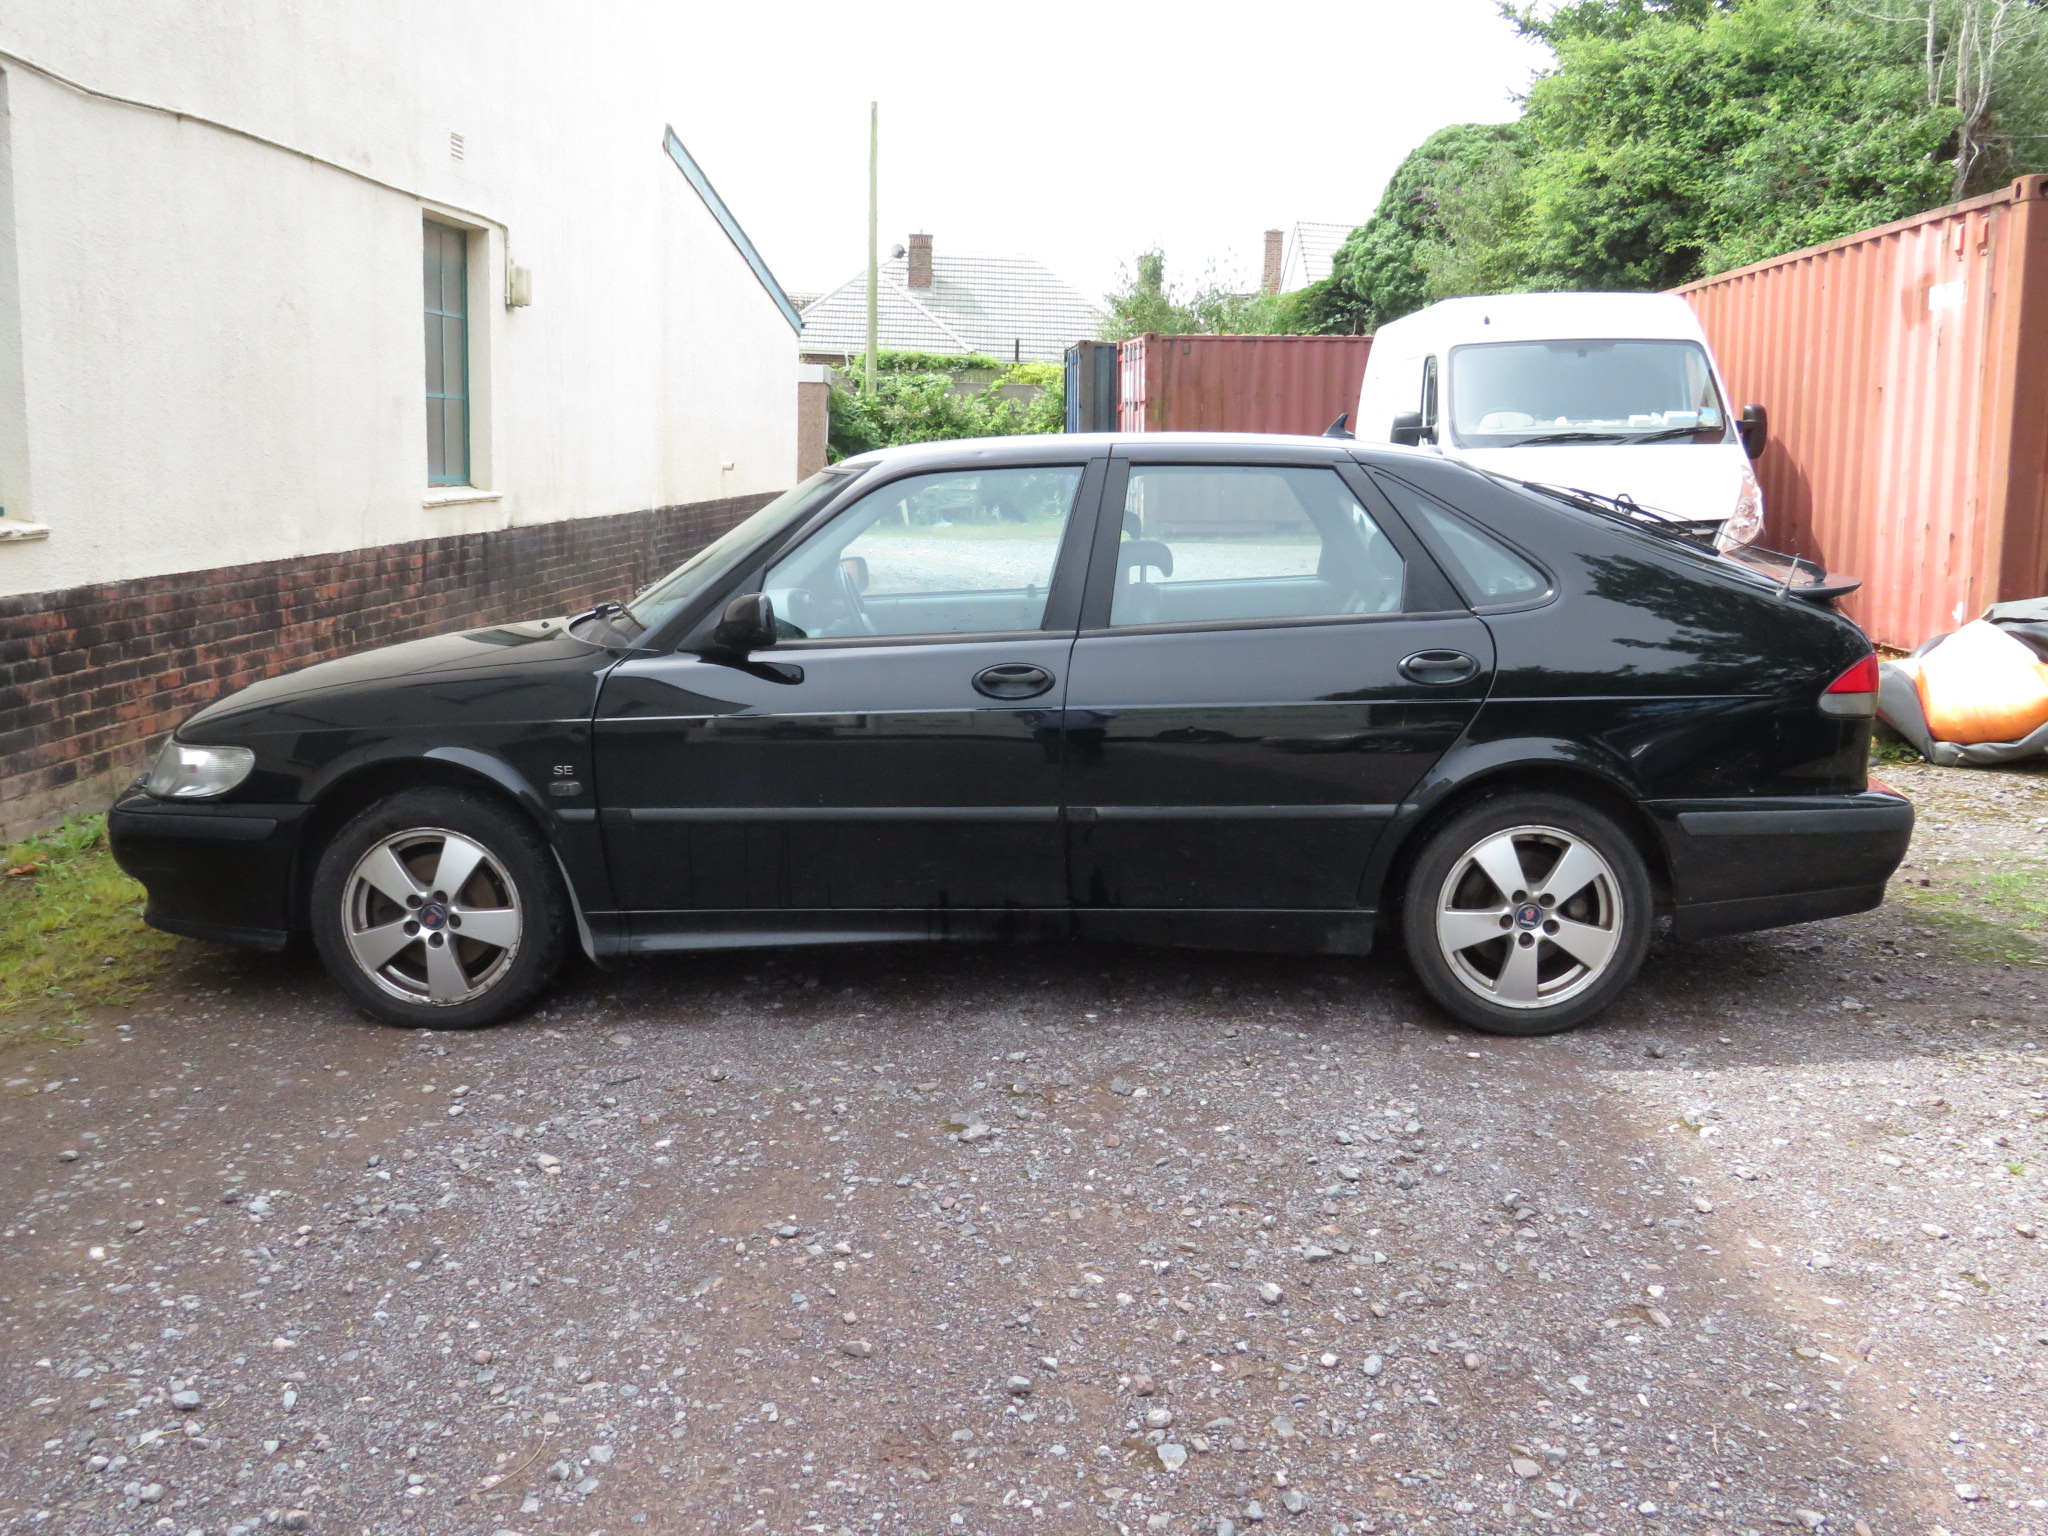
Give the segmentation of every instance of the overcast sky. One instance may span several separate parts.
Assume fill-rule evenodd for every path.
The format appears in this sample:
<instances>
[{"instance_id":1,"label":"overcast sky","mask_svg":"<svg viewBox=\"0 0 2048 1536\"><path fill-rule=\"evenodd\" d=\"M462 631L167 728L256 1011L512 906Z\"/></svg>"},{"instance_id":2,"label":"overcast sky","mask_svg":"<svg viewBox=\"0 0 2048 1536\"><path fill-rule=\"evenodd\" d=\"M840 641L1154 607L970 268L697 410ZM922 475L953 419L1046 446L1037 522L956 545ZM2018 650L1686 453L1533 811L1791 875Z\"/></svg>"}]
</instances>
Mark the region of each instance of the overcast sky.
<instances>
[{"instance_id":1,"label":"overcast sky","mask_svg":"<svg viewBox=\"0 0 2048 1536\"><path fill-rule=\"evenodd\" d=\"M881 102L881 253L915 229L932 232L938 249L1033 255L1092 298L1117 284L1120 267L1154 243L1167 251L1170 277L1199 282L1207 268L1241 288L1256 282L1263 230L1305 220L1362 223L1399 159L1430 132L1451 122L1507 120L1545 54L1513 33L1492 0L1280 0L1230 7L1041 0L1021 5L795 3L691 8L674 44L674 125L788 289L821 292L855 274L865 262L867 102Z\"/></svg>"}]
</instances>

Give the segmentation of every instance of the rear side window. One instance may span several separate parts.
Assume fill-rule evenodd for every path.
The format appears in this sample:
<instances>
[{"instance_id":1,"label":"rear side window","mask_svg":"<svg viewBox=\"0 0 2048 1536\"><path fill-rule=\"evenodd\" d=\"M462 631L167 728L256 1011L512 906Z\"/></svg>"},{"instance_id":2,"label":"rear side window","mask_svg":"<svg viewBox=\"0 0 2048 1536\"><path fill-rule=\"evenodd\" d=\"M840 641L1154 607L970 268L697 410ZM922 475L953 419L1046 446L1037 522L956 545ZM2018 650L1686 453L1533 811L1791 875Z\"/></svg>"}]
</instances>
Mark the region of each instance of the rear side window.
<instances>
[{"instance_id":1,"label":"rear side window","mask_svg":"<svg viewBox=\"0 0 2048 1536\"><path fill-rule=\"evenodd\" d=\"M1110 615L1111 626L1269 620L1396 613L1402 611L1406 570L1401 554L1333 470L1323 467L1193 465L1142 465L1131 468Z\"/></svg>"},{"instance_id":2,"label":"rear side window","mask_svg":"<svg viewBox=\"0 0 2048 1536\"><path fill-rule=\"evenodd\" d=\"M1421 523L1452 564L1454 575L1475 606L1505 605L1538 597L1548 589L1548 579L1528 562L1427 495L1394 478L1374 472L1373 481L1410 522Z\"/></svg>"}]
</instances>

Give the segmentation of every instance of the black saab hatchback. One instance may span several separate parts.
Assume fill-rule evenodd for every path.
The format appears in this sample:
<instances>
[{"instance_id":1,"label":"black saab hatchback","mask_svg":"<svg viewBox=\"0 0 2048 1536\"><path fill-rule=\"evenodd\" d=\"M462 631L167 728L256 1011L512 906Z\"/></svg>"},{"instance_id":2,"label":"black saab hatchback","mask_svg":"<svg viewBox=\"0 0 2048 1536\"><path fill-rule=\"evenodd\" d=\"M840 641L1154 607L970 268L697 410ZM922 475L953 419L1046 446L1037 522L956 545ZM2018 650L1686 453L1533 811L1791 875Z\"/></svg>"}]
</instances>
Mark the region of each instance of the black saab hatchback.
<instances>
[{"instance_id":1,"label":"black saab hatchback","mask_svg":"<svg viewBox=\"0 0 2048 1536\"><path fill-rule=\"evenodd\" d=\"M747 946L1060 936L1357 955L1394 940L1440 1005L1479 1030L1537 1035L1588 1020L1629 984L1660 921L1687 940L1856 912L1877 905L1911 835L1911 805L1865 778L1877 673L1869 644L1812 568L1760 556L1727 559L1630 506L1508 482L1421 452L1324 439L1151 435L984 440L887 450L842 462L774 501L626 605L399 644L267 680L196 713L110 814L115 855L148 888L148 921L170 932L275 950L308 931L338 984L372 1016L407 1026L472 1027L503 1019L536 996L574 944L594 959Z\"/></svg>"}]
</instances>

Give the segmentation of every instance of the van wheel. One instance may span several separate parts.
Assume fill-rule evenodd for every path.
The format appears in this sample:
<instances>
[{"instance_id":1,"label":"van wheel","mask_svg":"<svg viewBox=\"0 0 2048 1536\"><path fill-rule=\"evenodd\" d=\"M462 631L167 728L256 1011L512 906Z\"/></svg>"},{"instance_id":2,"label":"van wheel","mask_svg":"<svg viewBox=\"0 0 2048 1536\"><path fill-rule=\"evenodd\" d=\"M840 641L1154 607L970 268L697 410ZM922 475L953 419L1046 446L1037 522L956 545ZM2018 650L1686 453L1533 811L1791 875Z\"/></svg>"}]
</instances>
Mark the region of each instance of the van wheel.
<instances>
[{"instance_id":1,"label":"van wheel","mask_svg":"<svg viewBox=\"0 0 2048 1536\"><path fill-rule=\"evenodd\" d=\"M1629 836L1607 816L1572 798L1544 793L1515 793L1487 799L1454 817L1429 838L1411 872L1403 904L1404 941L1411 964L1428 993L1454 1017L1483 1032L1524 1037L1572 1029L1604 1010L1633 979L1647 950L1653 919L1651 889L1644 859Z\"/></svg>"},{"instance_id":2,"label":"van wheel","mask_svg":"<svg viewBox=\"0 0 2048 1536\"><path fill-rule=\"evenodd\" d=\"M348 822L323 853L312 886L312 923L315 943L331 976L361 1009L378 1020L412 1028L461 1029L494 1025L528 1004L555 974L567 950L569 908L553 858L536 832L522 818L475 794L434 788L403 791L373 805Z\"/></svg>"}]
</instances>

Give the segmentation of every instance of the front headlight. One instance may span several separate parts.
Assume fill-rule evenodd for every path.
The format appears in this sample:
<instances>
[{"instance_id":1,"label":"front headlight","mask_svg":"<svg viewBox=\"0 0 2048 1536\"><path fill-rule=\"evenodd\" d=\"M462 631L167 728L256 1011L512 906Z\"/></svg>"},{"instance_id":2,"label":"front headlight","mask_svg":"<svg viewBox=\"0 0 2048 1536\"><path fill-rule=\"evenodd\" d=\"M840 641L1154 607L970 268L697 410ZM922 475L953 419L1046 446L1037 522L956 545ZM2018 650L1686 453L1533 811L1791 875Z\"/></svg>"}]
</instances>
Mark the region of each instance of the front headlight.
<instances>
[{"instance_id":1,"label":"front headlight","mask_svg":"<svg viewBox=\"0 0 2048 1536\"><path fill-rule=\"evenodd\" d=\"M204 799L226 794L246 779L254 767L254 754L250 749L233 746L193 746L171 739L165 743L144 786L149 795L167 799Z\"/></svg>"},{"instance_id":2,"label":"front headlight","mask_svg":"<svg viewBox=\"0 0 2048 1536\"><path fill-rule=\"evenodd\" d=\"M1734 507L1716 537L1716 548L1723 552L1750 544L1761 534L1763 527L1763 499L1760 487L1748 465L1743 464L1741 482Z\"/></svg>"}]
</instances>

